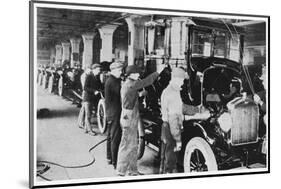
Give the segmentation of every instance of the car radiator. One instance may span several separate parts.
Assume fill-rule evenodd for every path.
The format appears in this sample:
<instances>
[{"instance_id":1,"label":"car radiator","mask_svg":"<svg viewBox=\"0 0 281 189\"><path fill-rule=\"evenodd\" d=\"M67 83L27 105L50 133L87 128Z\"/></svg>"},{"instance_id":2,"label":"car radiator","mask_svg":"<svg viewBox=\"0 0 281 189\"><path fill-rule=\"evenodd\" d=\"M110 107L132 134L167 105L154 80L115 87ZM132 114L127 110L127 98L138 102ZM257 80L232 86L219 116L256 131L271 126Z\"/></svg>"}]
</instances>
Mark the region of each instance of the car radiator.
<instances>
[{"instance_id":1,"label":"car radiator","mask_svg":"<svg viewBox=\"0 0 281 189\"><path fill-rule=\"evenodd\" d=\"M231 130L231 142L233 146L248 144L252 143L256 143L258 140L259 118L259 111L258 107L254 102L249 100L247 101L241 99L232 103L232 107L233 107L230 112L231 116L232 123Z\"/></svg>"}]
</instances>

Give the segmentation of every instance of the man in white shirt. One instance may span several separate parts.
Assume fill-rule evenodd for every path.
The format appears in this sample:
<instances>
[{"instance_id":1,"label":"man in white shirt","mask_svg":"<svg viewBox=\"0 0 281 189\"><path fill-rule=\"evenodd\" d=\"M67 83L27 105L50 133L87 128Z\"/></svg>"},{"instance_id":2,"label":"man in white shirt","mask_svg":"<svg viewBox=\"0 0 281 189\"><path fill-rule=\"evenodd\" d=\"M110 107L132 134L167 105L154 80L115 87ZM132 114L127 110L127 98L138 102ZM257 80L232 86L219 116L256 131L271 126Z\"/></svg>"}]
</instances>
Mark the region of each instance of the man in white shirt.
<instances>
[{"instance_id":1,"label":"man in white shirt","mask_svg":"<svg viewBox=\"0 0 281 189\"><path fill-rule=\"evenodd\" d=\"M180 94L181 87L185 78L187 77L187 73L183 69L179 68L174 68L172 71L172 75L170 83L167 87L163 92L161 96L161 107L162 117L163 123L161 131L161 138L162 142L161 149L161 160L160 173L173 173L177 172L177 159L176 152L180 151L182 146L181 137L181 131L183 119L183 114L182 110L183 104Z\"/></svg>"}]
</instances>

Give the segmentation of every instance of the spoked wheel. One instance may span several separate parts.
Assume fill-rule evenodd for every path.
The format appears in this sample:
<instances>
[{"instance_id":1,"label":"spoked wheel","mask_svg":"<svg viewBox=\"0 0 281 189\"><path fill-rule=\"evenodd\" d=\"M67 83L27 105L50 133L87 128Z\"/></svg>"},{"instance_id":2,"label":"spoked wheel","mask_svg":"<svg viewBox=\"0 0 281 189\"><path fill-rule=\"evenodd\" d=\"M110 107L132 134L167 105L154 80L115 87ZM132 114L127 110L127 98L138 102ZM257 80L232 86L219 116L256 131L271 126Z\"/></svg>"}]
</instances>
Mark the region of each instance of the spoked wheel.
<instances>
[{"instance_id":1,"label":"spoked wheel","mask_svg":"<svg viewBox=\"0 0 281 189\"><path fill-rule=\"evenodd\" d=\"M142 121L140 120L139 119L138 128L138 159L141 159L143 156L145 149L145 139L144 137L145 133Z\"/></svg>"},{"instance_id":2,"label":"spoked wheel","mask_svg":"<svg viewBox=\"0 0 281 189\"><path fill-rule=\"evenodd\" d=\"M195 172L212 171L216 171L218 168L216 160L213 152L210 146L203 138L199 137L193 137L188 143L185 149L184 162L184 172Z\"/></svg>"},{"instance_id":3,"label":"spoked wheel","mask_svg":"<svg viewBox=\"0 0 281 189\"><path fill-rule=\"evenodd\" d=\"M53 88L54 76L52 76L54 75L50 76L48 84L48 89L49 93L52 93L53 92Z\"/></svg>"},{"instance_id":4,"label":"spoked wheel","mask_svg":"<svg viewBox=\"0 0 281 189\"><path fill-rule=\"evenodd\" d=\"M59 96L62 96L63 94L63 77L61 76L58 83L58 92Z\"/></svg>"},{"instance_id":5,"label":"spoked wheel","mask_svg":"<svg viewBox=\"0 0 281 189\"><path fill-rule=\"evenodd\" d=\"M106 129L106 117L105 106L105 102L103 98L102 97L99 101L97 109L97 120L99 129L101 133L105 133Z\"/></svg>"}]
</instances>

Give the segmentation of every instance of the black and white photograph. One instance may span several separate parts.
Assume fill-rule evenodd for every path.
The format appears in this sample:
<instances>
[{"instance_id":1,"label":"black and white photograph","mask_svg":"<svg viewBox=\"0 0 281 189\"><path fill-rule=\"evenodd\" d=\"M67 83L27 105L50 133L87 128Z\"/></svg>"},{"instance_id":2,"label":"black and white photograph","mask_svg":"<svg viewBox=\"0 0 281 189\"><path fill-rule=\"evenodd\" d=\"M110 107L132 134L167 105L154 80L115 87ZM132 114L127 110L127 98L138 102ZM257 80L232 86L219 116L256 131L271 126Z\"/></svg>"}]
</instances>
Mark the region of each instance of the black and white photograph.
<instances>
[{"instance_id":1,"label":"black and white photograph","mask_svg":"<svg viewBox=\"0 0 281 189\"><path fill-rule=\"evenodd\" d=\"M108 5L30 1L30 91L31 95L30 118L30 187L63 186L161 180L217 176L269 173L270 155L269 100L269 16L246 14L239 14L176 10Z\"/></svg>"}]
</instances>

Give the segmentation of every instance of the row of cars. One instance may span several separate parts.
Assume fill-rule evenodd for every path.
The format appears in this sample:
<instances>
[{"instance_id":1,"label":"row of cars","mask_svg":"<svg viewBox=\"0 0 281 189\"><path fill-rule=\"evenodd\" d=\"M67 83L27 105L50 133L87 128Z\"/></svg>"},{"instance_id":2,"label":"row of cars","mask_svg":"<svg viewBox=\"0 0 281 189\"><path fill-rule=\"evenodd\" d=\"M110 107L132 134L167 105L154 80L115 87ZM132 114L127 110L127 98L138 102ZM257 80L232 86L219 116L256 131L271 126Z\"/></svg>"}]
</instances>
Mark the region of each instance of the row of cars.
<instances>
[{"instance_id":1,"label":"row of cars","mask_svg":"<svg viewBox=\"0 0 281 189\"><path fill-rule=\"evenodd\" d=\"M50 93L58 95L68 100L73 102L72 103L77 105L77 107L81 107L82 98L82 94L81 75L85 72L80 66L76 66L70 69L68 65L67 66L57 67L49 67L39 66L37 73L37 82L39 86L46 90ZM106 128L106 122L105 111L104 96L103 91L100 91L98 107L95 107L95 110L97 110L98 124L101 133L104 133ZM101 78L102 83L104 83L107 76L108 75L109 63L105 62L102 69Z\"/></svg>"}]
</instances>

